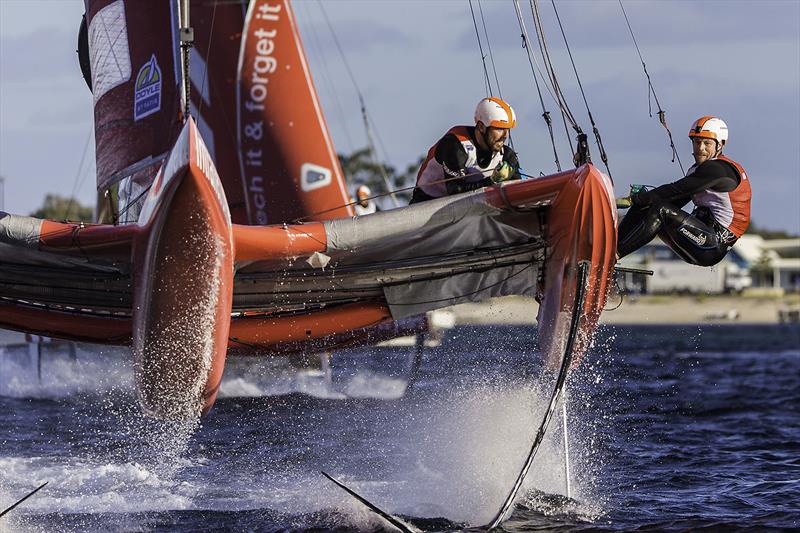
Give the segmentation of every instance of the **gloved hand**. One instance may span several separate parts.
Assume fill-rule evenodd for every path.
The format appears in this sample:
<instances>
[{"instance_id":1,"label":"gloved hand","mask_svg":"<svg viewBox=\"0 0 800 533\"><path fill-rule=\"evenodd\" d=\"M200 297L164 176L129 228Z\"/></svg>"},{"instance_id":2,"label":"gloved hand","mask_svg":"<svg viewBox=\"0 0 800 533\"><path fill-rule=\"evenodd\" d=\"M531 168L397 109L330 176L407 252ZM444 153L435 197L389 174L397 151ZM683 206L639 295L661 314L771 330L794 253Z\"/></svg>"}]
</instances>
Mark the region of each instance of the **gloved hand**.
<instances>
[{"instance_id":1,"label":"gloved hand","mask_svg":"<svg viewBox=\"0 0 800 533\"><path fill-rule=\"evenodd\" d=\"M508 180L514 174L514 170L512 166L507 163L508 162L503 161L495 170L491 178L494 183L499 183Z\"/></svg>"},{"instance_id":2,"label":"gloved hand","mask_svg":"<svg viewBox=\"0 0 800 533\"><path fill-rule=\"evenodd\" d=\"M647 192L649 186L637 184L631 184L630 188L630 192L628 198L630 202L630 205L637 206L637 207L643 205L643 203L641 195Z\"/></svg>"},{"instance_id":3,"label":"gloved hand","mask_svg":"<svg viewBox=\"0 0 800 533\"><path fill-rule=\"evenodd\" d=\"M630 196L626 197L616 199L616 207L619 209L626 209L631 207L632 203Z\"/></svg>"}]
</instances>

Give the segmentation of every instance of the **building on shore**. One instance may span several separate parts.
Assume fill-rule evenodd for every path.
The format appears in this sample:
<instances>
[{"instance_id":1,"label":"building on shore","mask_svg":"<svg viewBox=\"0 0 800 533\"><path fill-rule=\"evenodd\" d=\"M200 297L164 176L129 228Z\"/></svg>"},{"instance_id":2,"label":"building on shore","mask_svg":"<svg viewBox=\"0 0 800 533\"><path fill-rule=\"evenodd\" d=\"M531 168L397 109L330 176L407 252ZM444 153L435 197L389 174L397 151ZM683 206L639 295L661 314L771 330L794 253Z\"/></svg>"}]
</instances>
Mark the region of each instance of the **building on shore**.
<instances>
[{"instance_id":1,"label":"building on shore","mask_svg":"<svg viewBox=\"0 0 800 533\"><path fill-rule=\"evenodd\" d=\"M617 277L620 288L629 292L647 294L670 293L703 293L707 294L738 293L750 289L770 290L774 293L795 292L800 291L800 238L767 240L757 235L744 235L734 246L723 261L712 267L703 267L687 264L658 238L620 261L620 265L633 268L652 270L653 276L633 273L620 273Z\"/></svg>"}]
</instances>

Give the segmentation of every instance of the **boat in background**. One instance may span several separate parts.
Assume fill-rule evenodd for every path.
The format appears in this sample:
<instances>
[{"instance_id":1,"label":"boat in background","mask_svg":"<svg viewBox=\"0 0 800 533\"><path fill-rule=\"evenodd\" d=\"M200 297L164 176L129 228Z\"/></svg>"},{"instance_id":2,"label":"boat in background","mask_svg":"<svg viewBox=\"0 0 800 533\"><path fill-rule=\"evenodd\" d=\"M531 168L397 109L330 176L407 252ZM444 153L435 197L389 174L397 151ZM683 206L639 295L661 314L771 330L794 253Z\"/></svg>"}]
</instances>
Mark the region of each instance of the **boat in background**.
<instances>
[{"instance_id":1,"label":"boat in background","mask_svg":"<svg viewBox=\"0 0 800 533\"><path fill-rule=\"evenodd\" d=\"M467 193L364 216L353 216L339 163L321 110L289 1L254 0L247 4L191 1L191 25L179 23L189 10L176 2L161 2L145 12L128 0L89 0L86 33L90 85L94 99L99 224L62 222L0 213L0 327L51 337L133 347L137 393L144 411L163 418L186 418L210 410L218 391L228 353L264 357L276 354L299 354L377 342L425 329L424 313L446 306L516 293L539 298L539 347L555 369L562 357L569 331L577 327L575 362L588 349L612 279L616 245L616 211L611 179L590 164L541 178L509 182ZM580 264L589 266L584 287L578 276ZM576 317L577 293L582 301Z\"/></svg>"}]
</instances>

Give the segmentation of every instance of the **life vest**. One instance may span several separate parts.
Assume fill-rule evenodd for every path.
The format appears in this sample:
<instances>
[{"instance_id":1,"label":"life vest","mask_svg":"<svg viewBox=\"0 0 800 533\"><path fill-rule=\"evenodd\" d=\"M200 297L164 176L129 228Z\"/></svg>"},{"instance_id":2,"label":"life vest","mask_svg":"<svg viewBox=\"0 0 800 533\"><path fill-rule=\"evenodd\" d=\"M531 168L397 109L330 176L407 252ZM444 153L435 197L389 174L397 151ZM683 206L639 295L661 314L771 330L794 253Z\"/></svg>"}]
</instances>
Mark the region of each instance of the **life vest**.
<instances>
[{"instance_id":1,"label":"life vest","mask_svg":"<svg viewBox=\"0 0 800 533\"><path fill-rule=\"evenodd\" d=\"M377 210L377 204L371 200L367 202L367 206L363 206L358 202L354 204L355 213L360 216L363 215L374 214Z\"/></svg>"},{"instance_id":2,"label":"life vest","mask_svg":"<svg viewBox=\"0 0 800 533\"><path fill-rule=\"evenodd\" d=\"M478 149L469 134L468 126L454 126L446 134L453 134L461 143L467 155L467 160L464 169L455 169L451 172L435 159L436 148L439 142L430 148L427 155L418 172L416 186L430 196L437 198L447 196L447 189L445 179L462 176L466 182L478 182L491 177L495 169L503 161L503 151L494 153L486 165L482 167L478 163Z\"/></svg>"},{"instance_id":3,"label":"life vest","mask_svg":"<svg viewBox=\"0 0 800 533\"><path fill-rule=\"evenodd\" d=\"M743 235L749 226L750 218L751 189L749 179L743 167L738 163L723 155L719 155L716 159L724 161L734 167L740 176L740 184L731 192L719 192L708 189L692 195L692 200L695 205L708 208L716 221L735 235L737 239ZM689 170L688 174L692 174L698 165L693 165Z\"/></svg>"}]
</instances>

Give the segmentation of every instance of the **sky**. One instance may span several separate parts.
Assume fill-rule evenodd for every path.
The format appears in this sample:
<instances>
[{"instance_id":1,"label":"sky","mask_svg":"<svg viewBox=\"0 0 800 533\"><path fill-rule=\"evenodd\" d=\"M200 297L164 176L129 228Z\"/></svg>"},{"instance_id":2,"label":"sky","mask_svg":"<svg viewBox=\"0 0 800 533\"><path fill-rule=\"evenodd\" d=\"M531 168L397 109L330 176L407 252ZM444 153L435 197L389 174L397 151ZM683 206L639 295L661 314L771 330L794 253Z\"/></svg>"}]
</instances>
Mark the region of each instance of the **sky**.
<instances>
[{"instance_id":1,"label":"sky","mask_svg":"<svg viewBox=\"0 0 800 533\"><path fill-rule=\"evenodd\" d=\"M800 0L734 1L623 1L661 105L664 109L685 169L693 162L687 133L692 121L703 115L718 115L729 124L730 138L725 153L745 166L753 188L752 218L761 227L800 233ZM475 105L488 91L468 1L379 1L338 0L323 3L377 132L380 156L399 170L413 164L453 125L471 123ZM82 79L75 54L77 31L83 11L83 0L0 0L0 174L4 179L4 211L26 215L40 206L46 193L74 195L83 203L95 203L91 97ZM602 136L618 197L626 195L631 182L656 185L679 178L682 170L672 162L666 131L648 113L647 81L617 0L560 0L556 4L592 115ZM500 93L516 110L519 123L512 136L525 173L536 175L556 172L552 149L511 0L472 0L485 54L489 55L480 14L482 8L493 59L486 57L493 87L496 69ZM347 153L367 145L356 91L316 0L295 1L294 8L320 99L338 152ZM541 0L544 30L562 90L584 131L592 130L550 1ZM563 167L571 160L563 127L556 123L556 142ZM520 1L530 36L535 40L528 2ZM555 119L560 115L553 101L545 91L545 105ZM595 144L591 144L593 159L603 169Z\"/></svg>"}]
</instances>

